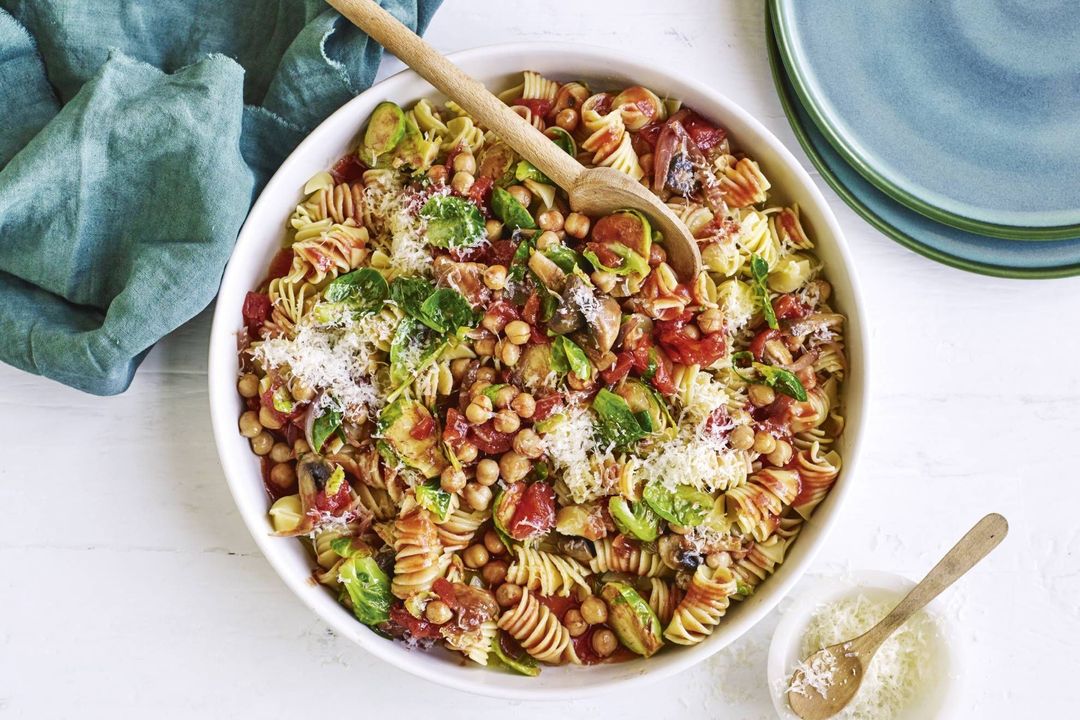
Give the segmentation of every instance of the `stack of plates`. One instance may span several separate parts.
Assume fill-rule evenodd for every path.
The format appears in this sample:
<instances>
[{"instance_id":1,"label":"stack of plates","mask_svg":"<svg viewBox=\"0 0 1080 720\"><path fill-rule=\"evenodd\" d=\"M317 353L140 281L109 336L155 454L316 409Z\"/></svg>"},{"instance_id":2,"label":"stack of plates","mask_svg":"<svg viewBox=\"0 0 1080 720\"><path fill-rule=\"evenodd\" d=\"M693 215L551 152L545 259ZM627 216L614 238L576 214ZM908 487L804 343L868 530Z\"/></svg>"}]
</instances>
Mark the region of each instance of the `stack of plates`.
<instances>
[{"instance_id":1,"label":"stack of plates","mask_svg":"<svg viewBox=\"0 0 1080 720\"><path fill-rule=\"evenodd\" d=\"M926 257L966 270L1004 277L1043 278L1080 274L1080 14L1073 0L943 0L939 2L897 2L893 0L769 0L770 52L774 81L796 136L823 177L852 208L883 233Z\"/></svg>"}]
</instances>

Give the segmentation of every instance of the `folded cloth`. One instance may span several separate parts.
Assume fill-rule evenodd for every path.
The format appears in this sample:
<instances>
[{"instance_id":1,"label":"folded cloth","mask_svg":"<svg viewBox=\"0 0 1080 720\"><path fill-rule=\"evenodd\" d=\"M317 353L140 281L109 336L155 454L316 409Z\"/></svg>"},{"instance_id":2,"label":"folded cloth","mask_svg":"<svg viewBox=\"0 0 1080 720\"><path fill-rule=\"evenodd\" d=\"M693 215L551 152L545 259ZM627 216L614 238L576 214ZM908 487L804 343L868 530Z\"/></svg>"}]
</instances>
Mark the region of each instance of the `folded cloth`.
<instances>
[{"instance_id":1,"label":"folded cloth","mask_svg":"<svg viewBox=\"0 0 1080 720\"><path fill-rule=\"evenodd\" d=\"M217 291L223 268L253 198L283 159L318 122L373 82L383 49L318 0L0 0L0 360L98 395L121 393L153 344L206 307ZM422 33L441 0L381 0L381 4L407 25Z\"/></svg>"}]
</instances>

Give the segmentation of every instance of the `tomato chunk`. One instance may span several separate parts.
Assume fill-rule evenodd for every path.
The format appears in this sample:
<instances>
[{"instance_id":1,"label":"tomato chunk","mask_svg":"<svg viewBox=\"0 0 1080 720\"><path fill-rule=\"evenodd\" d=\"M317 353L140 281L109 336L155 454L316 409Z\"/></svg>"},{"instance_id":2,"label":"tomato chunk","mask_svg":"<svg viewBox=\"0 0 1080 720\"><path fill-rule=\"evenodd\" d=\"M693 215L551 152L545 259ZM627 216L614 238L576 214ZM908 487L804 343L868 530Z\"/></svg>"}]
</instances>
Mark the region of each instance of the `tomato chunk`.
<instances>
[{"instance_id":1,"label":"tomato chunk","mask_svg":"<svg viewBox=\"0 0 1080 720\"><path fill-rule=\"evenodd\" d=\"M267 294L252 292L248 292L245 297L242 307L242 315L246 328L252 333L256 333L270 315L271 309L271 301Z\"/></svg>"},{"instance_id":2,"label":"tomato chunk","mask_svg":"<svg viewBox=\"0 0 1080 720\"><path fill-rule=\"evenodd\" d=\"M433 624L425 619L413 617L400 603L395 603L390 609L389 613L390 621L409 633L414 639L437 639L441 637L439 626Z\"/></svg>"},{"instance_id":3,"label":"tomato chunk","mask_svg":"<svg viewBox=\"0 0 1080 720\"><path fill-rule=\"evenodd\" d=\"M538 537L545 534L555 526L556 515L554 490L551 485L543 482L535 482L527 487L515 510L513 517L507 527L510 536L516 540L526 540Z\"/></svg>"}]
</instances>

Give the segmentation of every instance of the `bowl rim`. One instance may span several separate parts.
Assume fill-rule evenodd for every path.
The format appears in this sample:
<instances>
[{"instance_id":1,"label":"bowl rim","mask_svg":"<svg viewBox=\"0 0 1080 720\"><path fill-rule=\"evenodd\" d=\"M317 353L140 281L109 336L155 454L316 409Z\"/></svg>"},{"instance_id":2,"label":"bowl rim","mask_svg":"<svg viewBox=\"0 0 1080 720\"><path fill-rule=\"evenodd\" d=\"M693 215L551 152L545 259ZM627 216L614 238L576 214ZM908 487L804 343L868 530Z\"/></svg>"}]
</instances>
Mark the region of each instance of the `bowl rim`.
<instances>
[{"instance_id":1,"label":"bowl rim","mask_svg":"<svg viewBox=\"0 0 1080 720\"><path fill-rule=\"evenodd\" d=\"M790 671L789 657L798 652L807 624L821 605L841 600L869 590L879 590L895 594L897 603L918 583L904 575L885 570L850 570L839 574L806 576L805 580L813 584L786 608L772 635L767 655L766 666L769 695L778 718L782 720L798 720L786 705L785 695L780 690ZM955 628L955 623L950 623L944 597L938 595L923 610L933 625L939 637L942 655L948 664L947 678L937 678L947 683L941 693L939 717L952 717L962 695L963 677L962 669L963 655Z\"/></svg>"},{"instance_id":2,"label":"bowl rim","mask_svg":"<svg viewBox=\"0 0 1080 720\"><path fill-rule=\"evenodd\" d=\"M667 92L679 96L694 95L747 128L752 138L750 145L766 145L809 198L825 227L815 227L816 236L827 235L843 266L846 322L845 340L850 358L858 363L861 392L851 393L852 380L847 380L845 403L848 415L857 405L856 421L845 424L842 478L815 512L816 537L797 545L798 562L788 562L763 587L768 587L724 624L725 632L665 656L664 662L631 660L640 671L622 677L581 682L588 677L586 669L574 668L576 682L557 688L492 683L490 672L476 673L475 678L432 672L396 643L390 643L359 624L342 608L331 615L317 606L306 580L292 578L276 545L280 540L267 533L265 507L255 512L241 496L241 484L251 484L250 472L240 466L242 454L250 463L250 449L239 452L233 405L237 372L236 356L237 308L219 301L214 312L209 344L208 383L211 423L221 465L236 507L260 551L283 582L317 617L376 657L408 673L454 689L492 697L516 700L570 700L609 692L633 682L640 684L665 679L700 663L748 631L782 600L812 563L834 524L856 476L869 410L871 377L862 289L846 239L829 203L800 162L768 128L727 96L698 80L680 77L676 71L655 63L648 63L620 51L590 45L555 42L517 42L485 45L446 55L456 64L514 62L505 68L518 70L527 55L553 56L580 65L582 75L599 75L612 70L630 77L661 75ZM307 135L273 174L248 213L222 278L219 294L230 291L250 260L237 259L244 249L268 244L257 228L277 186L287 183L300 189L305 179L290 178L299 158L317 149L331 125L360 116L356 108L394 95L398 86L420 81L418 74L407 68L379 82L341 106ZM420 97L439 95L433 88Z\"/></svg>"}]
</instances>

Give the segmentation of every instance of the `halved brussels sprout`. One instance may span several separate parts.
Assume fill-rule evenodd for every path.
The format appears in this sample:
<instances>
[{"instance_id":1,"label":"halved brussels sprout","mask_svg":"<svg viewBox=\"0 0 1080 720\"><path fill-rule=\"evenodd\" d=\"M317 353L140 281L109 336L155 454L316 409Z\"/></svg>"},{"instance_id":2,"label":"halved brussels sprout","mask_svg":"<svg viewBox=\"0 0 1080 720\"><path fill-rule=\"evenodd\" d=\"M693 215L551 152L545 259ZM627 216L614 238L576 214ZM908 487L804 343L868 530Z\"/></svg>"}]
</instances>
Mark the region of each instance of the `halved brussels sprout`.
<instances>
[{"instance_id":1,"label":"halved brussels sprout","mask_svg":"<svg viewBox=\"0 0 1080 720\"><path fill-rule=\"evenodd\" d=\"M586 504L564 506L557 511L555 530L562 535L582 537L591 540L597 540L606 536L607 532L600 506L594 503L584 503Z\"/></svg>"},{"instance_id":2,"label":"halved brussels sprout","mask_svg":"<svg viewBox=\"0 0 1080 720\"><path fill-rule=\"evenodd\" d=\"M650 432L660 432L668 426L668 413L666 408L653 390L639 380L633 379L628 379L615 388L615 393L625 400L630 410L644 427L646 418L649 425L646 429Z\"/></svg>"},{"instance_id":3,"label":"halved brussels sprout","mask_svg":"<svg viewBox=\"0 0 1080 720\"><path fill-rule=\"evenodd\" d=\"M621 582L607 582L601 590L600 595L608 605L608 624L625 647L637 654L648 657L658 651L663 645L661 625L655 613L641 595L629 585Z\"/></svg>"},{"instance_id":4,"label":"halved brussels sprout","mask_svg":"<svg viewBox=\"0 0 1080 720\"><path fill-rule=\"evenodd\" d=\"M646 542L655 541L659 535L660 518L655 514L645 502L631 502L620 496L612 496L609 501L609 512L620 532Z\"/></svg>"},{"instance_id":5,"label":"halved brussels sprout","mask_svg":"<svg viewBox=\"0 0 1080 720\"><path fill-rule=\"evenodd\" d=\"M491 200L492 212L498 218L510 229L535 229L536 225L527 208L524 206L507 191L497 186L493 191Z\"/></svg>"},{"instance_id":6,"label":"halved brussels sprout","mask_svg":"<svg viewBox=\"0 0 1080 720\"><path fill-rule=\"evenodd\" d=\"M383 101L377 105L370 116L363 140L363 147L361 153L361 159L374 165L374 159L381 155L392 151L404 137L406 130L406 119L403 110L393 102Z\"/></svg>"},{"instance_id":7,"label":"halved brussels sprout","mask_svg":"<svg viewBox=\"0 0 1080 720\"><path fill-rule=\"evenodd\" d=\"M439 445L439 434L434 427L426 436L419 439L413 435L418 426L435 423L429 412L421 403L410 399L400 398L384 410L379 419L379 433L396 455L406 464L417 469L429 478L438 476L447 465L447 461L441 452Z\"/></svg>"}]
</instances>

